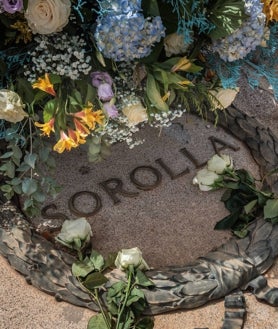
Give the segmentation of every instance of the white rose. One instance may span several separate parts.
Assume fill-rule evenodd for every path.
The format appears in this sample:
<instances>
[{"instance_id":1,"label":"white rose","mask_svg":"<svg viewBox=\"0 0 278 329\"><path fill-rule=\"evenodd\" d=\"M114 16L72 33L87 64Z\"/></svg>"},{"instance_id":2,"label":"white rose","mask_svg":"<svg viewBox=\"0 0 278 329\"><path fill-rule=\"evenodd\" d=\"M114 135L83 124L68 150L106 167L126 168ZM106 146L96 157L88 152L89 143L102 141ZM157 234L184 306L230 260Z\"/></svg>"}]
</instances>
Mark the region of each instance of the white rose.
<instances>
[{"instance_id":1,"label":"white rose","mask_svg":"<svg viewBox=\"0 0 278 329\"><path fill-rule=\"evenodd\" d=\"M214 99L212 99L212 102L215 108L219 108L221 104L224 109L230 106L234 100L236 96L239 91L239 88L231 89L223 89L225 88L217 90L211 90L208 92L218 100L218 102Z\"/></svg>"},{"instance_id":2,"label":"white rose","mask_svg":"<svg viewBox=\"0 0 278 329\"><path fill-rule=\"evenodd\" d=\"M185 43L183 34L173 33L168 35L167 35L164 40L164 47L166 56L169 57L173 55L185 53L188 48L188 44Z\"/></svg>"},{"instance_id":3,"label":"white rose","mask_svg":"<svg viewBox=\"0 0 278 329\"><path fill-rule=\"evenodd\" d=\"M0 92L0 119L3 119L10 122L15 123L22 121L24 118L28 116L28 114L22 109L26 106L22 103L22 101L19 95L11 90L1 89Z\"/></svg>"},{"instance_id":4,"label":"white rose","mask_svg":"<svg viewBox=\"0 0 278 329\"><path fill-rule=\"evenodd\" d=\"M59 242L68 246L77 242L79 243L78 240L80 240L81 244L85 244L89 242L92 235L92 231L90 225L85 218L77 218L79 219L71 220L65 220L62 226L61 231L56 237Z\"/></svg>"},{"instance_id":5,"label":"white rose","mask_svg":"<svg viewBox=\"0 0 278 329\"><path fill-rule=\"evenodd\" d=\"M142 270L147 269L149 269L149 267L145 261L142 257L142 253L139 248L135 247L136 248L126 249L122 249L118 254L116 258L115 263L116 267L122 270L128 269L129 265L133 265L136 268L138 268Z\"/></svg>"},{"instance_id":6,"label":"white rose","mask_svg":"<svg viewBox=\"0 0 278 329\"><path fill-rule=\"evenodd\" d=\"M128 105L122 110L123 114L127 117L130 124L135 125L142 122L147 121L148 119L146 108L145 109L140 101L136 102L138 103Z\"/></svg>"},{"instance_id":7,"label":"white rose","mask_svg":"<svg viewBox=\"0 0 278 329\"><path fill-rule=\"evenodd\" d=\"M198 184L201 191L208 191L213 189L213 187L211 186L219 177L219 175L214 172L209 170L206 168L204 168L197 172L197 174L193 179L193 183L194 185Z\"/></svg>"},{"instance_id":8,"label":"white rose","mask_svg":"<svg viewBox=\"0 0 278 329\"><path fill-rule=\"evenodd\" d=\"M28 24L31 29L33 33L45 34L49 34L61 31L67 24L68 20L71 10L71 0L28 0L28 5L27 9L25 13L25 17L27 20Z\"/></svg>"},{"instance_id":9,"label":"white rose","mask_svg":"<svg viewBox=\"0 0 278 329\"><path fill-rule=\"evenodd\" d=\"M212 171L218 174L224 173L223 172L227 167L231 168L233 167L233 162L231 157L227 155L224 155L224 154L220 156L216 154L209 160L208 159L207 166L208 170Z\"/></svg>"}]
</instances>

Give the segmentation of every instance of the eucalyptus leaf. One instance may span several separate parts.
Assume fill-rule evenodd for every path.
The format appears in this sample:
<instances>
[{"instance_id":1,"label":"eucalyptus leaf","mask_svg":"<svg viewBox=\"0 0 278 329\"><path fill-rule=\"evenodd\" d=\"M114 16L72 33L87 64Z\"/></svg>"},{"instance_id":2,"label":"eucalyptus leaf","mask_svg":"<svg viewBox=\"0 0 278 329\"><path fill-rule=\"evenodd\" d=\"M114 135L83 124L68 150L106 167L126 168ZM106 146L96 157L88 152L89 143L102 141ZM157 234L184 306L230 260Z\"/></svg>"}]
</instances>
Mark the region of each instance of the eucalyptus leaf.
<instances>
[{"instance_id":1,"label":"eucalyptus leaf","mask_svg":"<svg viewBox=\"0 0 278 329\"><path fill-rule=\"evenodd\" d=\"M110 329L110 327L108 327L102 314L98 314L91 317L88 323L87 328L88 329Z\"/></svg>"},{"instance_id":2,"label":"eucalyptus leaf","mask_svg":"<svg viewBox=\"0 0 278 329\"><path fill-rule=\"evenodd\" d=\"M13 190L12 186L7 184L3 184L5 185L1 185L0 188L2 192L9 193Z\"/></svg>"},{"instance_id":3,"label":"eucalyptus leaf","mask_svg":"<svg viewBox=\"0 0 278 329\"><path fill-rule=\"evenodd\" d=\"M9 177L10 178L14 178L15 176L15 166L13 162L10 161L8 162L4 165L6 168L5 175ZM1 171L1 167L0 169Z\"/></svg>"},{"instance_id":4,"label":"eucalyptus leaf","mask_svg":"<svg viewBox=\"0 0 278 329\"><path fill-rule=\"evenodd\" d=\"M32 169L35 169L35 166L37 158L37 154L33 154L29 153L30 154L26 154L24 158L24 162L29 165Z\"/></svg>"},{"instance_id":5,"label":"eucalyptus leaf","mask_svg":"<svg viewBox=\"0 0 278 329\"><path fill-rule=\"evenodd\" d=\"M29 178L25 178L22 183L22 190L25 195L29 196L33 194L33 193L37 191L38 187L38 183L35 179Z\"/></svg>"},{"instance_id":6,"label":"eucalyptus leaf","mask_svg":"<svg viewBox=\"0 0 278 329\"><path fill-rule=\"evenodd\" d=\"M13 151L8 151L10 152L7 152L0 156L0 159L6 159L10 158L13 154Z\"/></svg>"},{"instance_id":7,"label":"eucalyptus leaf","mask_svg":"<svg viewBox=\"0 0 278 329\"><path fill-rule=\"evenodd\" d=\"M93 272L95 273L90 273L83 282L83 284L87 289L92 290L96 288L101 286L107 282L108 280L102 273L98 272Z\"/></svg>"},{"instance_id":8,"label":"eucalyptus leaf","mask_svg":"<svg viewBox=\"0 0 278 329\"><path fill-rule=\"evenodd\" d=\"M278 199L269 199L264 207L264 218L266 219L270 219L274 218L278 216Z\"/></svg>"}]
</instances>

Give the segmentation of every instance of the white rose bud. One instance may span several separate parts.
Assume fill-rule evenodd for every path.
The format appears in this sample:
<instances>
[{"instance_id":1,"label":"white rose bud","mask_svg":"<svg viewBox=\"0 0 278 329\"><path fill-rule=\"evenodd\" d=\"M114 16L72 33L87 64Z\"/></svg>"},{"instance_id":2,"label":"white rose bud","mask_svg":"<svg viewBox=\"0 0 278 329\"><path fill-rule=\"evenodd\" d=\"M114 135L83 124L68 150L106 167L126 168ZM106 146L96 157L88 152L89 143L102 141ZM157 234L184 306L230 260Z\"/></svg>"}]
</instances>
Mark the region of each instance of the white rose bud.
<instances>
[{"instance_id":1,"label":"white rose bud","mask_svg":"<svg viewBox=\"0 0 278 329\"><path fill-rule=\"evenodd\" d=\"M227 155L224 155L224 154L220 156L216 154L209 160L208 159L207 166L208 170L212 171L218 174L221 174L227 168L233 168L233 162L231 157Z\"/></svg>"},{"instance_id":2,"label":"white rose bud","mask_svg":"<svg viewBox=\"0 0 278 329\"><path fill-rule=\"evenodd\" d=\"M28 0L28 6L25 15L27 21L29 26L33 33L45 34L49 34L62 31L62 30L68 23L69 16L71 11L71 0Z\"/></svg>"},{"instance_id":3,"label":"white rose bud","mask_svg":"<svg viewBox=\"0 0 278 329\"><path fill-rule=\"evenodd\" d=\"M169 57L173 55L175 55L185 53L188 48L189 45L184 42L184 38L183 34L173 33L168 35L167 35L164 40L164 47L166 56Z\"/></svg>"},{"instance_id":4,"label":"white rose bud","mask_svg":"<svg viewBox=\"0 0 278 329\"><path fill-rule=\"evenodd\" d=\"M1 89L0 92L0 119L3 119L10 122L15 123L22 121L24 118L28 116L28 114L22 109L26 106L22 103L22 101L19 95L11 90Z\"/></svg>"},{"instance_id":5,"label":"white rose bud","mask_svg":"<svg viewBox=\"0 0 278 329\"><path fill-rule=\"evenodd\" d=\"M138 99L138 102L134 104L130 104L125 107L122 111L125 116L127 117L130 124L135 125L148 120L148 118L146 108L144 108L142 104Z\"/></svg>"},{"instance_id":6,"label":"white rose bud","mask_svg":"<svg viewBox=\"0 0 278 329\"><path fill-rule=\"evenodd\" d=\"M139 269L142 270L146 269L147 270L150 268L142 257L142 253L139 248L135 247L136 248L126 249L122 249L118 254L116 258L115 263L116 267L122 270L128 269L129 265L133 265L134 267Z\"/></svg>"},{"instance_id":7,"label":"white rose bud","mask_svg":"<svg viewBox=\"0 0 278 329\"><path fill-rule=\"evenodd\" d=\"M216 100L212 99L212 102L215 108L216 109L220 107L220 103L224 109L228 108L233 102L236 96L239 91L239 88L231 89L225 89L223 88L216 91L217 90L210 90L209 93L215 97L218 101L218 103Z\"/></svg>"},{"instance_id":8,"label":"white rose bud","mask_svg":"<svg viewBox=\"0 0 278 329\"><path fill-rule=\"evenodd\" d=\"M219 175L214 172L209 170L206 168L204 168L197 172L196 176L193 179L193 183L194 185L198 184L201 191L208 191L213 189L213 187L211 186L219 177Z\"/></svg>"},{"instance_id":9,"label":"white rose bud","mask_svg":"<svg viewBox=\"0 0 278 329\"><path fill-rule=\"evenodd\" d=\"M77 218L79 219L71 220L65 220L62 226L61 231L57 236L56 239L61 243L65 245L69 246L76 243L77 242L81 244L79 245L85 244L89 242L92 235L92 232L91 227L87 220L84 218Z\"/></svg>"}]
</instances>

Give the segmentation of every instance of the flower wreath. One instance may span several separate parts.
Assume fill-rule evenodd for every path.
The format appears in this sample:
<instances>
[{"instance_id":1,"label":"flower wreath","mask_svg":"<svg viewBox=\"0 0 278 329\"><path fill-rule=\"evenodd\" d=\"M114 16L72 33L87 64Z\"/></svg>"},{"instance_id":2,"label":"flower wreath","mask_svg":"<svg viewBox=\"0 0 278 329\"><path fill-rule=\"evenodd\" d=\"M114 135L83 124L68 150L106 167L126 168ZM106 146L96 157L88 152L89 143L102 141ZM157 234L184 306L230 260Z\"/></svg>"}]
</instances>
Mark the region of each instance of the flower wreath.
<instances>
[{"instance_id":1,"label":"flower wreath","mask_svg":"<svg viewBox=\"0 0 278 329\"><path fill-rule=\"evenodd\" d=\"M28 281L44 291L55 295L57 300L63 300L101 312L91 318L88 324L88 329L136 328L147 329L153 328L153 319L142 315L149 302L155 313L163 312L181 307L190 308L199 306L214 298L220 298L234 289L242 287L269 268L277 255L277 242L278 200L273 192L258 188L255 181L249 173L244 170L234 170L231 157L215 155L208 163L206 167L198 172L193 182L205 190L222 187L226 189L223 200L231 214L217 224L218 228L231 228L236 235L244 238L242 243L231 242L216 250L216 258L230 246L232 253L224 254L224 263L219 262L218 266L223 266L219 273L229 272L219 278L219 283L223 281L223 291L217 289L217 294L202 295L202 289L194 291L196 297L199 291L202 301L190 298L185 304L171 303L163 293L157 301L155 293L157 288L162 289L161 282L166 279L166 284L170 279L170 284L186 284L177 274L181 271L190 270L190 281L194 282L193 274L196 269L196 279L200 281L199 271L206 277L208 269L197 261L188 266L176 268L171 266L165 269L144 272L148 267L139 249L135 248L120 251L116 257L112 255L104 258L94 250L88 253L84 248L91 238L91 227L84 218L65 222L57 240L78 253L78 260L73 260L66 254L53 248L52 244L46 242L42 236L38 236L32 232L21 214L16 215L7 202L1 206L0 251L8 260L14 268L27 277ZM264 175L264 180L273 188L277 188L277 172L278 162L277 151L278 139L270 130L266 130L254 119L239 112L234 108L229 108L227 112L226 129L235 134L241 129L239 139L246 143ZM258 297L276 306L275 301L271 296L272 291L256 281L250 286L258 290ZM107 276L106 271L115 265L119 268L121 275ZM177 298L182 298L190 289L170 292ZM261 251L261 241L268 255L267 260L256 255ZM239 267L227 265L240 253ZM258 226L249 225L261 216L265 218L265 225L260 222ZM244 259L244 251L253 242L254 246ZM247 266L247 272L240 270L240 264ZM177 273L172 278L167 273ZM209 279L218 282L216 276ZM202 259L212 257L212 253ZM262 154L269 154L266 159ZM213 267L217 266L214 258ZM273 239L267 243L265 239ZM254 256L254 265L251 261ZM39 275L42 270L44 275Z\"/></svg>"},{"instance_id":2,"label":"flower wreath","mask_svg":"<svg viewBox=\"0 0 278 329\"><path fill-rule=\"evenodd\" d=\"M276 68L277 64L277 2L272 0L199 1L163 0L148 1L144 0L0 0L0 27L4 37L0 40L0 117L1 161L0 172L2 177L1 190L9 200L18 194L24 197L23 210L30 216L38 213L47 193L55 195L59 189L49 175L54 166L52 150L62 153L86 143L89 161L97 161L109 155L109 146L116 142L124 141L131 147L143 143L133 135L144 123L159 128L170 125L173 120L192 108L202 116L211 111L218 121L219 112L230 105L237 93L238 80L242 71L248 76L249 83L253 86L258 86L260 77L265 76L273 87L274 95L278 95Z\"/></svg>"}]
</instances>

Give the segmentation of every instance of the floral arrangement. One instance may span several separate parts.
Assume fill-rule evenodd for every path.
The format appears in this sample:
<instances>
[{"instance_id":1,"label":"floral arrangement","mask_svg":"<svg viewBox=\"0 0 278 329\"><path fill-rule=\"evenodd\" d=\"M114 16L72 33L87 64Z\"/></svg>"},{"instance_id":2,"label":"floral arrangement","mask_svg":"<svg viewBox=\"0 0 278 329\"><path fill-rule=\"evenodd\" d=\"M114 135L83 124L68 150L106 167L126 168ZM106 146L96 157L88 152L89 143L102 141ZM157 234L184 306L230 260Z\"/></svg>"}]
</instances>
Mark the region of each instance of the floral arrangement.
<instances>
[{"instance_id":1,"label":"floral arrangement","mask_svg":"<svg viewBox=\"0 0 278 329\"><path fill-rule=\"evenodd\" d=\"M97 161L109 155L111 144L125 141L131 148L143 142L134 135L145 124L157 127L169 126L173 120L191 109L202 115L207 111L213 111L217 119L217 111L228 107L236 96L238 80L242 72L246 74L251 85L258 86L261 75L266 77L273 89L274 95L278 98L277 59L278 4L276 0L205 0L201 1L185 0L113 0L0 0L0 25L2 33L0 44L0 92L1 190L8 199L16 195L24 195L23 210L29 215L36 214L47 193L54 195L59 189L49 175L54 165L52 151L63 153L86 143L89 161Z\"/></svg>"},{"instance_id":2,"label":"floral arrangement","mask_svg":"<svg viewBox=\"0 0 278 329\"><path fill-rule=\"evenodd\" d=\"M68 220L64 221L61 231L56 238L58 242L67 247L76 251L78 255L78 259L72 265L72 272L84 290L99 308L99 313L91 317L88 323L87 329L118 329L123 328L152 329L154 325L153 317L141 315L147 305L144 293L141 288L148 288L154 286L153 282L149 280L143 271L150 269L142 256L141 250L136 247L128 249L123 249L116 254L112 253L105 258L95 250L93 249L88 253L88 248L91 244L92 231L90 225L85 218L79 218L74 220ZM117 278L109 278L109 270L118 268L119 273Z\"/></svg>"}]
</instances>

